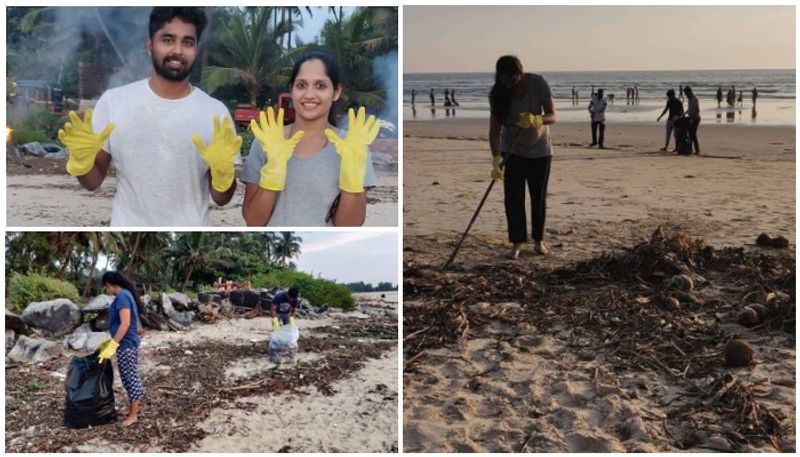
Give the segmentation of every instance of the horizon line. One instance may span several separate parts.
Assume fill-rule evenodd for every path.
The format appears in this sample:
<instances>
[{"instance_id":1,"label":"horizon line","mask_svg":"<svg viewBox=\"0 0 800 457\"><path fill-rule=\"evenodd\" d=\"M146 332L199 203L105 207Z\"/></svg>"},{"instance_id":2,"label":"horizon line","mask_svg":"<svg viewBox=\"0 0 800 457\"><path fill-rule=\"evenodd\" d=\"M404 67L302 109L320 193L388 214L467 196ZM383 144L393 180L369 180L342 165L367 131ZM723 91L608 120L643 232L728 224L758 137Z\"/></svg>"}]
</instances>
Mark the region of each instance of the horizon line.
<instances>
[{"instance_id":1,"label":"horizon line","mask_svg":"<svg viewBox=\"0 0 800 457\"><path fill-rule=\"evenodd\" d=\"M623 72L672 72L695 71L774 71L789 70L796 71L796 67L790 68L737 68L715 69L659 69L637 70L624 70L620 69L604 70L536 70L537 73L557 72L562 73L600 73ZM469 70L465 71L433 71L411 72L404 72L403 75L430 74L459 74L472 73L479 74L494 73L494 71L486 71Z\"/></svg>"}]
</instances>

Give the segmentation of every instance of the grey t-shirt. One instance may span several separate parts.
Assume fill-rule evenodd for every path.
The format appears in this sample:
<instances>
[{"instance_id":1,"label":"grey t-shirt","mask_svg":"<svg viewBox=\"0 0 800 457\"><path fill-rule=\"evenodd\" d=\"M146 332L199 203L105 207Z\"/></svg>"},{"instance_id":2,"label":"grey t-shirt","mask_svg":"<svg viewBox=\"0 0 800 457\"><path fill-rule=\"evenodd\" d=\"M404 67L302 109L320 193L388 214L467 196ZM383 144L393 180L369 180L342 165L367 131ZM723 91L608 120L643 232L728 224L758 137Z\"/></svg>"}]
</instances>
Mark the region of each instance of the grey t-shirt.
<instances>
[{"instance_id":1,"label":"grey t-shirt","mask_svg":"<svg viewBox=\"0 0 800 457\"><path fill-rule=\"evenodd\" d=\"M340 192L338 187L340 159L332 143L328 143L320 152L304 160L292 155L288 163L285 189L280 192L274 209L267 226L276 227L295 227L332 225L332 220L326 224L325 219L332 203ZM259 184L261 176L261 169L266 163L266 157L258 140L254 140L245 161L244 168L240 176L241 182ZM374 187L376 183L371 157L369 152L364 182L364 188Z\"/></svg>"},{"instance_id":2,"label":"grey t-shirt","mask_svg":"<svg viewBox=\"0 0 800 457\"><path fill-rule=\"evenodd\" d=\"M501 137L500 148L502 153L509 151L516 137L516 143L510 153L528 158L538 158L552 155L552 150L548 126L543 126L539 129L528 128L522 129L516 126L520 113L529 112L535 115L544 114L544 103L552 99L551 91L547 82L541 75L526 73L528 80L528 92L523 98L519 99L512 96L509 115L503 122L501 129Z\"/></svg>"}]
</instances>

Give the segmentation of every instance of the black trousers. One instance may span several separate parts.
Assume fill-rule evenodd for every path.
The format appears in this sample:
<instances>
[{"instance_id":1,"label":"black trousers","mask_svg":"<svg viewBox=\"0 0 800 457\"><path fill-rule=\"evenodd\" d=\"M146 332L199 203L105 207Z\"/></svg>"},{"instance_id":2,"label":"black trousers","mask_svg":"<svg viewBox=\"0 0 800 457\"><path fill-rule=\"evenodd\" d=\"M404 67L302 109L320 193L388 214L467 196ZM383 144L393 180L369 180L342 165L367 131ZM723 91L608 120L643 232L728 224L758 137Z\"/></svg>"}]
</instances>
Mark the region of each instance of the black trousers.
<instances>
[{"instance_id":1,"label":"black trousers","mask_svg":"<svg viewBox=\"0 0 800 457\"><path fill-rule=\"evenodd\" d=\"M592 144L598 144L602 147L604 142L604 138L605 122L591 122L592 138ZM598 140L597 135L598 125L599 127L599 143Z\"/></svg>"},{"instance_id":2,"label":"black trousers","mask_svg":"<svg viewBox=\"0 0 800 457\"><path fill-rule=\"evenodd\" d=\"M691 141L694 146L694 152L699 154L700 150L699 141L697 135L698 128L700 123L701 118L690 118L689 128L688 130L689 136Z\"/></svg>"},{"instance_id":3,"label":"black trousers","mask_svg":"<svg viewBox=\"0 0 800 457\"><path fill-rule=\"evenodd\" d=\"M525 191L526 183L530 194L532 237L535 242L543 239L546 214L546 196L550 170L551 156L539 158L527 158L511 154L506 163L504 177L504 199L508 230L509 241L513 243L522 243L527 241Z\"/></svg>"}]
</instances>

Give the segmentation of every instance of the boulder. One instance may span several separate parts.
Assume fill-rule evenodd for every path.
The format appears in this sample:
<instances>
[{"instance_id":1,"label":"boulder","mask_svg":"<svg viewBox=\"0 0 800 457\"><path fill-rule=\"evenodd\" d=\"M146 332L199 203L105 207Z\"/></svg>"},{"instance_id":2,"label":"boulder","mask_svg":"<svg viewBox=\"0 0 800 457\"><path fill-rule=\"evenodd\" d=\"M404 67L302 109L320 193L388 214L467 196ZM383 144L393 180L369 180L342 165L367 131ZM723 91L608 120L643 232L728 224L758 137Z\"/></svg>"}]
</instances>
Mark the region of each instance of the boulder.
<instances>
[{"instance_id":1,"label":"boulder","mask_svg":"<svg viewBox=\"0 0 800 457\"><path fill-rule=\"evenodd\" d=\"M13 348L7 355L10 360L21 363L35 363L47 361L59 357L62 353L62 349L60 345L56 343L41 339L35 339L24 336L20 336L16 344Z\"/></svg>"},{"instance_id":2,"label":"boulder","mask_svg":"<svg viewBox=\"0 0 800 457\"><path fill-rule=\"evenodd\" d=\"M21 316L22 320L29 326L43 330L45 334L54 335L63 335L71 332L82 323L82 316L79 309L74 303L67 299L62 298L50 301L30 303Z\"/></svg>"},{"instance_id":3,"label":"boulder","mask_svg":"<svg viewBox=\"0 0 800 457\"><path fill-rule=\"evenodd\" d=\"M229 316L233 313L234 309L233 304L228 300L222 300L220 304L219 303L220 311L221 315Z\"/></svg>"},{"instance_id":4,"label":"boulder","mask_svg":"<svg viewBox=\"0 0 800 457\"><path fill-rule=\"evenodd\" d=\"M27 325L20 316L6 309L5 312L5 328L13 331L19 334L30 334L30 330Z\"/></svg>"},{"instance_id":5,"label":"boulder","mask_svg":"<svg viewBox=\"0 0 800 457\"><path fill-rule=\"evenodd\" d=\"M107 312L115 298L114 296L102 294L91 299L81 310L82 313L97 312Z\"/></svg>"},{"instance_id":6,"label":"boulder","mask_svg":"<svg viewBox=\"0 0 800 457\"><path fill-rule=\"evenodd\" d=\"M167 295L176 311L186 311L188 308L191 301L189 297L185 294L178 292L168 293Z\"/></svg>"},{"instance_id":7,"label":"boulder","mask_svg":"<svg viewBox=\"0 0 800 457\"><path fill-rule=\"evenodd\" d=\"M65 338L63 344L65 349L82 350L95 351L101 343L111 337L107 332L98 332L92 331L92 327L88 322L79 327L70 335Z\"/></svg>"},{"instance_id":8,"label":"boulder","mask_svg":"<svg viewBox=\"0 0 800 457\"><path fill-rule=\"evenodd\" d=\"M169 318L173 321L185 327L189 326L194 316L194 313L189 311L190 312L174 312Z\"/></svg>"},{"instance_id":9,"label":"boulder","mask_svg":"<svg viewBox=\"0 0 800 457\"><path fill-rule=\"evenodd\" d=\"M163 312L166 316L171 317L176 313L176 311L172 304L171 300L167 294L161 294L161 304Z\"/></svg>"},{"instance_id":10,"label":"boulder","mask_svg":"<svg viewBox=\"0 0 800 457\"><path fill-rule=\"evenodd\" d=\"M104 313L97 316L90 321L91 329L96 332L105 332L109 330L109 322L107 313Z\"/></svg>"},{"instance_id":11,"label":"boulder","mask_svg":"<svg viewBox=\"0 0 800 457\"><path fill-rule=\"evenodd\" d=\"M6 329L5 334L6 338L5 351L6 353L12 349L16 343L16 335L15 331L10 329Z\"/></svg>"}]
</instances>

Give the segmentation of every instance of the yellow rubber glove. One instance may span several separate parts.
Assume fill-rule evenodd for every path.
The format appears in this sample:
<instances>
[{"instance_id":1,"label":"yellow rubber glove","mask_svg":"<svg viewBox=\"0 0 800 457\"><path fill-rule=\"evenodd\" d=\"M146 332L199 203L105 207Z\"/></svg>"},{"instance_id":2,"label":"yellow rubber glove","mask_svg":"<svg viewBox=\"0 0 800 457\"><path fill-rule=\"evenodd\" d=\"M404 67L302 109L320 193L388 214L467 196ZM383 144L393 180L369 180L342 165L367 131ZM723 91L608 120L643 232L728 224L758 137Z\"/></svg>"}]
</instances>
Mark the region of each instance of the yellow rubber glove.
<instances>
[{"instance_id":1,"label":"yellow rubber glove","mask_svg":"<svg viewBox=\"0 0 800 457\"><path fill-rule=\"evenodd\" d=\"M276 119L273 107L269 107L266 114L262 111L259 116L260 126L255 120L251 120L250 128L258 140L267 159L266 163L261 170L260 187L269 190L282 191L285 185L288 161L291 157L296 146L304 135L304 131L298 131L289 139L285 138L283 128L284 110L280 108Z\"/></svg>"},{"instance_id":2,"label":"yellow rubber glove","mask_svg":"<svg viewBox=\"0 0 800 457\"><path fill-rule=\"evenodd\" d=\"M365 107L360 107L357 116L352 108L348 111L348 129L344 138L339 137L332 129L325 129L325 135L334 145L341 159L340 165L339 188L345 192L360 193L364 191L363 185L368 158L367 148L376 138L380 129L380 124L372 114L366 119Z\"/></svg>"},{"instance_id":3,"label":"yellow rubber glove","mask_svg":"<svg viewBox=\"0 0 800 457\"><path fill-rule=\"evenodd\" d=\"M280 323L277 317L273 317L272 320L272 327L273 331L278 331L280 327Z\"/></svg>"},{"instance_id":4,"label":"yellow rubber glove","mask_svg":"<svg viewBox=\"0 0 800 457\"><path fill-rule=\"evenodd\" d=\"M99 135L95 134L92 128L92 110L88 109L84 116L84 120L80 119L74 111L69 112L70 122L66 123L63 129L59 129L58 136L61 142L68 148L69 155L65 170L72 176L83 176L91 171L98 153L102 148L115 126L113 123L109 123Z\"/></svg>"},{"instance_id":5,"label":"yellow rubber glove","mask_svg":"<svg viewBox=\"0 0 800 457\"><path fill-rule=\"evenodd\" d=\"M492 179L496 180L500 180L504 179L504 171L500 167L502 160L502 156L500 155L493 156L491 175Z\"/></svg>"},{"instance_id":6,"label":"yellow rubber glove","mask_svg":"<svg viewBox=\"0 0 800 457\"><path fill-rule=\"evenodd\" d=\"M520 114L517 122L517 126L523 128L531 128L538 129L543 126L543 115L535 115L529 112L525 112Z\"/></svg>"},{"instance_id":7,"label":"yellow rubber glove","mask_svg":"<svg viewBox=\"0 0 800 457\"><path fill-rule=\"evenodd\" d=\"M291 325L295 325L295 318L294 316L290 316L289 319L289 324Z\"/></svg>"},{"instance_id":8,"label":"yellow rubber glove","mask_svg":"<svg viewBox=\"0 0 800 457\"><path fill-rule=\"evenodd\" d=\"M100 352L98 358L98 362L102 363L106 360L110 360L115 354L119 345L114 339L110 339L101 344L100 348Z\"/></svg>"},{"instance_id":9,"label":"yellow rubber glove","mask_svg":"<svg viewBox=\"0 0 800 457\"><path fill-rule=\"evenodd\" d=\"M242 140L236 133L230 117L225 117L224 121L220 124L219 116L213 115L213 137L207 148L198 134L193 134L192 139L201 156L209 167L211 174L212 187L219 192L224 192L231 188L234 178L234 164L237 153L240 151Z\"/></svg>"}]
</instances>

